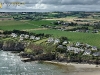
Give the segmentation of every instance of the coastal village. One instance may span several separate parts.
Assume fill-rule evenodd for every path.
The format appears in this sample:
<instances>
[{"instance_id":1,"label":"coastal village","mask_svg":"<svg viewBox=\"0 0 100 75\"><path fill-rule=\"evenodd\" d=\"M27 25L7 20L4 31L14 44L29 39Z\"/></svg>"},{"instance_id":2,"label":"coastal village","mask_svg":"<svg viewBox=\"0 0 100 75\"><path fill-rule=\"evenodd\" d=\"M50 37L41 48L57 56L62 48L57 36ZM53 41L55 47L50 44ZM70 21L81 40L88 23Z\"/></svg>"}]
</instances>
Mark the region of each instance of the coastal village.
<instances>
[{"instance_id":1,"label":"coastal village","mask_svg":"<svg viewBox=\"0 0 100 75\"><path fill-rule=\"evenodd\" d=\"M84 52L83 55L91 55L91 52L94 51L96 52L92 53L93 56L100 56L100 52L98 52L98 48L95 46L91 46L91 45L78 42L75 43L71 45L67 45L71 43L67 40L63 40L63 41L60 45L59 42L60 44L60 39L58 38L54 39L56 38L50 37L45 41L47 43L58 44L57 48L61 48L61 49L65 48L66 45L66 53L67 51L76 53L83 52ZM19 38L19 40L22 41L25 39L35 40L38 41L42 39L43 38L37 37L36 37L33 35L30 36L26 34L22 34L19 36L15 33L11 33L11 37L14 38L20 37Z\"/></svg>"},{"instance_id":2,"label":"coastal village","mask_svg":"<svg viewBox=\"0 0 100 75\"><path fill-rule=\"evenodd\" d=\"M60 61L75 62L81 63L82 62L87 63L91 63L91 64L95 63L99 64L100 63L99 59L100 55L100 49L95 46L90 45L86 43L76 42L72 43L74 42L69 41L67 37L63 37L57 38L50 36L41 35L41 34L37 36L33 35L25 34L10 33L12 34L7 35L9 34L3 35L2 33L2 36L0 38L3 39L3 38L5 39L10 38L8 39L12 40L16 39L17 41L17 43L20 42L18 43L23 43L23 44L15 44L14 41L10 43L6 42L6 44L3 44L5 43L0 41L0 49L2 49L11 51L15 50L16 52L17 50L20 51L20 56L25 57L30 58L30 60L56 60ZM45 44L46 49L51 50L46 52L44 50L45 48L42 48L44 44ZM38 53L36 53L34 55L34 51ZM32 49L31 46L31 44L32 45ZM17 48L17 49L14 48L18 47ZM29 60L24 60L27 61ZM35 43L33 44L31 43ZM37 43L38 42L40 43ZM48 47L50 48L47 48ZM22 49L24 50L21 50Z\"/></svg>"}]
</instances>

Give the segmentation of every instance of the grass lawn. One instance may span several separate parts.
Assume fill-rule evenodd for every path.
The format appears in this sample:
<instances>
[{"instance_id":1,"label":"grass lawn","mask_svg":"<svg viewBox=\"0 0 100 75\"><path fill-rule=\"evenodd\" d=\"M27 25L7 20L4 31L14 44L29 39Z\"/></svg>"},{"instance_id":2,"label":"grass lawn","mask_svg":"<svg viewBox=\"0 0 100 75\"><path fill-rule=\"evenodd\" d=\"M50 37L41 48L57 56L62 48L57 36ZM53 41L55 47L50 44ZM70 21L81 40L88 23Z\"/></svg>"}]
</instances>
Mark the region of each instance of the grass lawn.
<instances>
[{"instance_id":1,"label":"grass lawn","mask_svg":"<svg viewBox=\"0 0 100 75\"><path fill-rule=\"evenodd\" d=\"M44 39L34 42L37 44L39 44L48 40L46 39L48 38Z\"/></svg>"}]
</instances>

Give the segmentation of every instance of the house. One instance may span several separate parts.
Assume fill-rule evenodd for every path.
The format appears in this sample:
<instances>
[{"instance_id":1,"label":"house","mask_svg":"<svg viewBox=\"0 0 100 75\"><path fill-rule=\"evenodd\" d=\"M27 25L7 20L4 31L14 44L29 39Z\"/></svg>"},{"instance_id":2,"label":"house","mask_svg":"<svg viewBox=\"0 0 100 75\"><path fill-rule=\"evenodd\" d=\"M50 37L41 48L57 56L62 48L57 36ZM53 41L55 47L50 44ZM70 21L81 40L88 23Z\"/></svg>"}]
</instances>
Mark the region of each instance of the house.
<instances>
[{"instance_id":1,"label":"house","mask_svg":"<svg viewBox=\"0 0 100 75\"><path fill-rule=\"evenodd\" d=\"M98 47L92 46L91 50L97 50L97 48Z\"/></svg>"},{"instance_id":2,"label":"house","mask_svg":"<svg viewBox=\"0 0 100 75\"><path fill-rule=\"evenodd\" d=\"M22 35L21 33L20 38L23 37L23 39L25 35L23 33Z\"/></svg>"},{"instance_id":3,"label":"house","mask_svg":"<svg viewBox=\"0 0 100 75\"><path fill-rule=\"evenodd\" d=\"M0 21L4 21L15 20L13 18L0 18Z\"/></svg>"},{"instance_id":4,"label":"house","mask_svg":"<svg viewBox=\"0 0 100 75\"><path fill-rule=\"evenodd\" d=\"M73 48L74 53L84 52L83 51L85 50L78 48Z\"/></svg>"},{"instance_id":5,"label":"house","mask_svg":"<svg viewBox=\"0 0 100 75\"><path fill-rule=\"evenodd\" d=\"M80 32L80 30L76 30L76 32Z\"/></svg>"},{"instance_id":6,"label":"house","mask_svg":"<svg viewBox=\"0 0 100 75\"><path fill-rule=\"evenodd\" d=\"M29 35L24 35L25 39L28 39L29 37Z\"/></svg>"},{"instance_id":7,"label":"house","mask_svg":"<svg viewBox=\"0 0 100 75\"><path fill-rule=\"evenodd\" d=\"M0 34L0 37L5 37L5 35L4 34Z\"/></svg>"},{"instance_id":8,"label":"house","mask_svg":"<svg viewBox=\"0 0 100 75\"><path fill-rule=\"evenodd\" d=\"M100 31L96 30L93 30L92 33L98 33Z\"/></svg>"},{"instance_id":9,"label":"house","mask_svg":"<svg viewBox=\"0 0 100 75\"><path fill-rule=\"evenodd\" d=\"M68 44L68 43L69 42L65 41L61 44L65 45Z\"/></svg>"},{"instance_id":10,"label":"house","mask_svg":"<svg viewBox=\"0 0 100 75\"><path fill-rule=\"evenodd\" d=\"M79 53L80 51L80 49L78 48L74 48L74 53Z\"/></svg>"},{"instance_id":11,"label":"house","mask_svg":"<svg viewBox=\"0 0 100 75\"><path fill-rule=\"evenodd\" d=\"M13 38L17 37L17 34L13 33L11 33L11 35Z\"/></svg>"},{"instance_id":12,"label":"house","mask_svg":"<svg viewBox=\"0 0 100 75\"><path fill-rule=\"evenodd\" d=\"M53 42L54 42L54 38L50 37L51 38L48 38L47 42L50 42L48 43Z\"/></svg>"},{"instance_id":13,"label":"house","mask_svg":"<svg viewBox=\"0 0 100 75\"><path fill-rule=\"evenodd\" d=\"M91 47L91 45L87 44L86 45L87 48Z\"/></svg>"},{"instance_id":14,"label":"house","mask_svg":"<svg viewBox=\"0 0 100 75\"><path fill-rule=\"evenodd\" d=\"M94 55L92 56L100 56L100 52L96 52L92 54Z\"/></svg>"},{"instance_id":15,"label":"house","mask_svg":"<svg viewBox=\"0 0 100 75\"><path fill-rule=\"evenodd\" d=\"M86 30L87 33L89 33L89 30Z\"/></svg>"},{"instance_id":16,"label":"house","mask_svg":"<svg viewBox=\"0 0 100 75\"><path fill-rule=\"evenodd\" d=\"M24 40L23 36L22 38L21 36L19 40L21 41Z\"/></svg>"},{"instance_id":17,"label":"house","mask_svg":"<svg viewBox=\"0 0 100 75\"><path fill-rule=\"evenodd\" d=\"M78 53L84 51L84 50L79 48L68 46L67 47L68 52L69 51L73 51L74 53Z\"/></svg>"},{"instance_id":18,"label":"house","mask_svg":"<svg viewBox=\"0 0 100 75\"><path fill-rule=\"evenodd\" d=\"M57 44L61 41L59 39L55 39L54 42L54 44Z\"/></svg>"},{"instance_id":19,"label":"house","mask_svg":"<svg viewBox=\"0 0 100 75\"><path fill-rule=\"evenodd\" d=\"M69 46L67 46L67 50L69 51L73 50L73 47Z\"/></svg>"},{"instance_id":20,"label":"house","mask_svg":"<svg viewBox=\"0 0 100 75\"><path fill-rule=\"evenodd\" d=\"M26 35L22 34L20 36L20 41L24 40L24 36Z\"/></svg>"},{"instance_id":21,"label":"house","mask_svg":"<svg viewBox=\"0 0 100 75\"><path fill-rule=\"evenodd\" d=\"M58 48L63 49L63 45L58 45L57 49Z\"/></svg>"},{"instance_id":22,"label":"house","mask_svg":"<svg viewBox=\"0 0 100 75\"><path fill-rule=\"evenodd\" d=\"M84 55L90 55L91 54L91 50L85 50L83 54Z\"/></svg>"},{"instance_id":23,"label":"house","mask_svg":"<svg viewBox=\"0 0 100 75\"><path fill-rule=\"evenodd\" d=\"M36 37L35 40L40 40L40 37Z\"/></svg>"},{"instance_id":24,"label":"house","mask_svg":"<svg viewBox=\"0 0 100 75\"><path fill-rule=\"evenodd\" d=\"M80 42L78 42L77 41L76 46L80 46Z\"/></svg>"},{"instance_id":25,"label":"house","mask_svg":"<svg viewBox=\"0 0 100 75\"><path fill-rule=\"evenodd\" d=\"M34 40L35 38L35 36L30 36L30 39Z\"/></svg>"}]
</instances>

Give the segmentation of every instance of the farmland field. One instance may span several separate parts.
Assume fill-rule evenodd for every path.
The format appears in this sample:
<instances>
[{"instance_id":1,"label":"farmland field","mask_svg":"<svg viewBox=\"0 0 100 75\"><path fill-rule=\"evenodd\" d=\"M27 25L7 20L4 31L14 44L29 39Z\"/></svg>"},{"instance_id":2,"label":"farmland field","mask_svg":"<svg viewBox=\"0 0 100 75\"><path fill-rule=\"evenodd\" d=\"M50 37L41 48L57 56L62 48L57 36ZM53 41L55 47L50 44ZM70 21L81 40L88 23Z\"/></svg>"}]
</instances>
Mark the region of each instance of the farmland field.
<instances>
[{"instance_id":1,"label":"farmland field","mask_svg":"<svg viewBox=\"0 0 100 75\"><path fill-rule=\"evenodd\" d=\"M64 36L68 37L69 40L73 42L80 42L87 43L91 45L96 46L100 48L100 44L99 37L100 39L100 34L87 33L73 32L62 31L56 30L39 30L35 31L31 31L31 32L38 33L53 34L53 36L58 38L59 37Z\"/></svg>"},{"instance_id":2,"label":"farmland field","mask_svg":"<svg viewBox=\"0 0 100 75\"><path fill-rule=\"evenodd\" d=\"M25 29L37 28L37 26L32 25L19 21L0 21L0 29L3 30L11 30L16 29L20 30Z\"/></svg>"},{"instance_id":3,"label":"farmland field","mask_svg":"<svg viewBox=\"0 0 100 75\"><path fill-rule=\"evenodd\" d=\"M45 20L58 20L69 21L69 22L75 20L73 19L77 19L77 17L67 17L65 18L59 18L47 19Z\"/></svg>"},{"instance_id":4,"label":"farmland field","mask_svg":"<svg viewBox=\"0 0 100 75\"><path fill-rule=\"evenodd\" d=\"M54 21L50 20L41 20L39 21L0 21L0 30L11 30L15 29L20 30L25 30L31 32L38 33L53 34L53 36L58 38L59 37L64 36L68 37L68 39L72 42L80 42L87 43L91 45L96 46L100 48L100 40L99 42L100 34L98 33L99 34L87 33L74 32L62 31L56 30L44 28L43 29L39 27L44 24L47 25L54 25L50 23Z\"/></svg>"},{"instance_id":5,"label":"farmland field","mask_svg":"<svg viewBox=\"0 0 100 75\"><path fill-rule=\"evenodd\" d=\"M47 21L43 20L41 21L0 21L0 30L11 30L15 29L20 30L30 29L39 28L42 24L46 24L53 25L49 23L53 22L51 21Z\"/></svg>"}]
</instances>

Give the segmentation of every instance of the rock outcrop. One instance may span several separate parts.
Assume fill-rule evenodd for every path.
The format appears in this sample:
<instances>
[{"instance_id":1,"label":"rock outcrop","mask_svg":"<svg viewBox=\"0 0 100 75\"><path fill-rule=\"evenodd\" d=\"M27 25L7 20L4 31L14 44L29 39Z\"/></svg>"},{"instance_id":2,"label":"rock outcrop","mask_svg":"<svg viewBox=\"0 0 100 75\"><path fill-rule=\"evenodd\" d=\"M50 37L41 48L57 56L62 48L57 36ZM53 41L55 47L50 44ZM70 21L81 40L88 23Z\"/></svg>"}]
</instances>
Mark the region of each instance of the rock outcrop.
<instances>
[{"instance_id":1,"label":"rock outcrop","mask_svg":"<svg viewBox=\"0 0 100 75\"><path fill-rule=\"evenodd\" d=\"M8 40L0 42L0 49L6 51L23 51L25 47L25 44L23 42L19 42L12 40Z\"/></svg>"}]
</instances>

